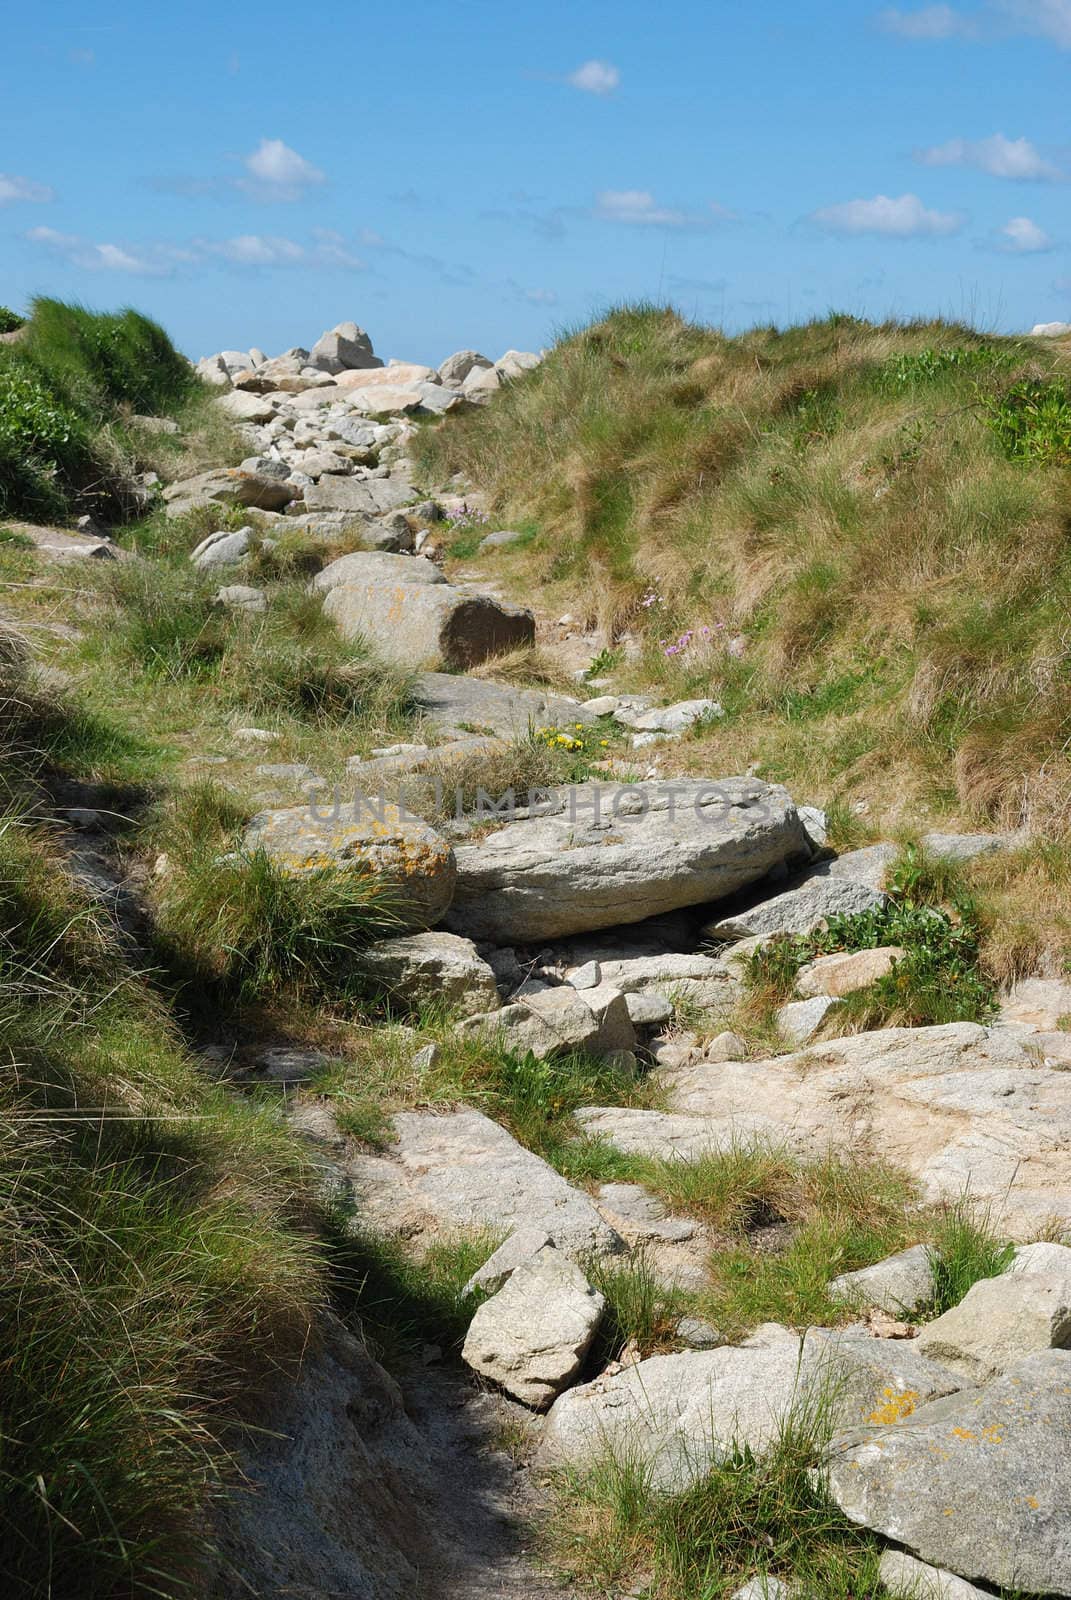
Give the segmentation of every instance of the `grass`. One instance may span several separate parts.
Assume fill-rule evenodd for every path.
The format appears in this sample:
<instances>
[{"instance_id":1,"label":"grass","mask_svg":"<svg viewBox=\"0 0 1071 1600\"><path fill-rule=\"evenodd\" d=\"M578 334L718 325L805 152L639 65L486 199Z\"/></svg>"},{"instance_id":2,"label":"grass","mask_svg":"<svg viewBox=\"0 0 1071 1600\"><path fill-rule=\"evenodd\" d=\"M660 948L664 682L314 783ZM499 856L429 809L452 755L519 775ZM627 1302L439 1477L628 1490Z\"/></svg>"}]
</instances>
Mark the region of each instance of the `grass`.
<instances>
[{"instance_id":1,"label":"grass","mask_svg":"<svg viewBox=\"0 0 1071 1600\"><path fill-rule=\"evenodd\" d=\"M11 1595L96 1596L177 1592L197 1552L201 1506L230 1478L225 1429L262 1383L295 1368L321 1294L317 1253L307 1230L312 1194L298 1154L271 1111L232 1100L198 1074L167 1015L143 985L128 976L93 908L51 860L37 828L12 811L0 826L0 1057L4 1065L0 1127L0 1194L6 1220L0 1252L6 1291L0 1308L6 1375L0 1402L0 1567Z\"/></svg>"},{"instance_id":2,"label":"grass","mask_svg":"<svg viewBox=\"0 0 1071 1600\"><path fill-rule=\"evenodd\" d=\"M674 1493L657 1493L641 1461L605 1455L583 1470L569 1470L555 1474L555 1512L550 1524L550 1553L564 1573L600 1592L619 1592L638 1581L649 1600L728 1600L743 1583L757 1575L779 1578L803 1594L823 1596L823 1600L850 1600L879 1593L878 1569L881 1547L876 1537L850 1523L827 1497L816 1471L825 1457L830 1436L829 1408L819 1403L802 1405L787 1419L773 1448L762 1458L739 1446L690 1488Z\"/></svg>"},{"instance_id":3,"label":"grass","mask_svg":"<svg viewBox=\"0 0 1071 1600\"><path fill-rule=\"evenodd\" d=\"M586 1265L588 1281L604 1296L606 1304L588 1363L593 1372L599 1372L611 1361L618 1359L627 1347L644 1357L673 1346L677 1321L690 1309L691 1296L662 1284L651 1262L643 1251L637 1251L624 1261L611 1257L596 1258Z\"/></svg>"},{"instance_id":4,"label":"grass","mask_svg":"<svg viewBox=\"0 0 1071 1600\"><path fill-rule=\"evenodd\" d=\"M1015 1247L1000 1239L994 1230L988 1213L963 1201L952 1206L939 1218L932 1242L933 1254L934 1298L927 1315L935 1317L957 1305L976 1282L1002 1274L1011 1263Z\"/></svg>"},{"instance_id":5,"label":"grass","mask_svg":"<svg viewBox=\"0 0 1071 1600\"><path fill-rule=\"evenodd\" d=\"M41 517L65 515L77 508L120 520L139 504L133 481L136 472L151 464L145 444L128 425L131 414L181 411L195 402L200 387L190 368L158 325L130 309L115 313L94 313L81 306L39 297L32 302L24 334L16 343L0 346L0 512Z\"/></svg>"},{"instance_id":6,"label":"grass","mask_svg":"<svg viewBox=\"0 0 1071 1600\"><path fill-rule=\"evenodd\" d=\"M494 405L423 430L417 445L429 478L461 471L487 491L494 520L538 528L538 536L494 575L603 633L611 651L631 636L640 654L614 666L615 688L651 690L670 699L709 694L727 714L673 752L683 774L752 770L787 784L801 798L867 807L870 826L958 817L977 826L1026 824L1066 849L1071 781L1066 685L1069 479L1061 468L1069 365L1067 349L1051 342L994 338L954 324L871 324L835 316L790 329L758 328L730 339L662 307L633 305L564 335L540 367L503 390ZM1066 930L1053 929L1052 961L1071 955Z\"/></svg>"}]
</instances>

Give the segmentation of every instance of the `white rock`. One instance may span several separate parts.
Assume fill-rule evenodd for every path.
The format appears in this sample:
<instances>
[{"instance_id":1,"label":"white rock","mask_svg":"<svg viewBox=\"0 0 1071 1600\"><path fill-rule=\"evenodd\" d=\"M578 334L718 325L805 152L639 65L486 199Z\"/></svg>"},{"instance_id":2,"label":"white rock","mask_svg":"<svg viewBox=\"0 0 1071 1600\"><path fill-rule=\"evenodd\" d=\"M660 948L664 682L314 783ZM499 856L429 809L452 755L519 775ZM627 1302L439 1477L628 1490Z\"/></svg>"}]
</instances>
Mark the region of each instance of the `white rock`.
<instances>
[{"instance_id":1,"label":"white rock","mask_svg":"<svg viewBox=\"0 0 1071 1600\"><path fill-rule=\"evenodd\" d=\"M809 1042L821 1026L829 1009L838 1003L834 996L820 995L812 998L787 1003L776 1010L775 1019L779 1032L789 1043L797 1046Z\"/></svg>"},{"instance_id":2,"label":"white rock","mask_svg":"<svg viewBox=\"0 0 1071 1600\"><path fill-rule=\"evenodd\" d=\"M1037 1350L1064 1349L1071 1343L1071 1280L1023 1272L982 1280L974 1284L960 1303L923 1328L917 1342L919 1351L961 1373L966 1380L986 1383Z\"/></svg>"},{"instance_id":3,"label":"white rock","mask_svg":"<svg viewBox=\"0 0 1071 1600\"><path fill-rule=\"evenodd\" d=\"M577 1375L599 1324L606 1301L574 1263L550 1246L516 1268L500 1291L476 1310L463 1347L462 1358L472 1369L500 1385L522 1402L536 1409L546 1406Z\"/></svg>"},{"instance_id":4,"label":"white rock","mask_svg":"<svg viewBox=\"0 0 1071 1600\"><path fill-rule=\"evenodd\" d=\"M1039 337L1057 337L1071 332L1071 323L1058 321L1052 321L1035 324L1030 331L1032 336Z\"/></svg>"},{"instance_id":5,"label":"white rock","mask_svg":"<svg viewBox=\"0 0 1071 1600\"><path fill-rule=\"evenodd\" d=\"M190 554L191 563L201 571L220 566L235 564L243 560L249 554L252 528L244 528L235 531L219 530L200 542Z\"/></svg>"},{"instance_id":6,"label":"white rock","mask_svg":"<svg viewBox=\"0 0 1071 1600\"><path fill-rule=\"evenodd\" d=\"M902 1551L886 1550L879 1561L879 1576L884 1586L896 1600L991 1600L991 1595L952 1573L931 1566Z\"/></svg>"},{"instance_id":7,"label":"white rock","mask_svg":"<svg viewBox=\"0 0 1071 1600\"><path fill-rule=\"evenodd\" d=\"M894 1316L910 1315L926 1306L933 1298L934 1290L932 1254L928 1247L920 1244L899 1252L873 1265L837 1276L830 1282L829 1291L832 1298L854 1302L862 1307L876 1306Z\"/></svg>"},{"instance_id":8,"label":"white rock","mask_svg":"<svg viewBox=\"0 0 1071 1600\"><path fill-rule=\"evenodd\" d=\"M471 941L449 933L430 932L382 941L363 951L356 961L357 969L403 1005L414 1006L442 1004L450 1007L463 1016L486 1012L498 1007L499 995L493 972L480 957Z\"/></svg>"}]
</instances>

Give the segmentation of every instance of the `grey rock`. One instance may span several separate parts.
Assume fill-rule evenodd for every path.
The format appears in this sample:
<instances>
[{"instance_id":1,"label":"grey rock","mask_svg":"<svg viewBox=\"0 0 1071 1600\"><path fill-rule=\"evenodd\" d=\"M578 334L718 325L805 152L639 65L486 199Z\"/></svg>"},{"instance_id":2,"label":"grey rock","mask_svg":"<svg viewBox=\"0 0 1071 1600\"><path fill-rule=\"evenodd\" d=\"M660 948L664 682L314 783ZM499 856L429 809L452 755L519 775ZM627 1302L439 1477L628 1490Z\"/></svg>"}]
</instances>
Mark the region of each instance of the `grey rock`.
<instances>
[{"instance_id":1,"label":"grey rock","mask_svg":"<svg viewBox=\"0 0 1071 1600\"><path fill-rule=\"evenodd\" d=\"M474 351L466 350L456 352L445 360L437 370L443 383L461 385L473 370L489 370L493 364L488 358Z\"/></svg>"},{"instance_id":2,"label":"grey rock","mask_svg":"<svg viewBox=\"0 0 1071 1600\"><path fill-rule=\"evenodd\" d=\"M507 1238L472 1276L464 1286L463 1295L468 1296L480 1291L494 1295L502 1288L517 1268L554 1243L543 1228L520 1228Z\"/></svg>"},{"instance_id":3,"label":"grey rock","mask_svg":"<svg viewBox=\"0 0 1071 1600\"><path fill-rule=\"evenodd\" d=\"M581 1001L592 1012L597 1024L597 1034L593 1049L600 1055L631 1051L637 1042L625 995L611 984L604 981L595 986L578 991Z\"/></svg>"},{"instance_id":4,"label":"grey rock","mask_svg":"<svg viewBox=\"0 0 1071 1600\"><path fill-rule=\"evenodd\" d=\"M380 551L362 551L345 555L332 562L313 577L309 588L314 592L325 594L341 585L378 583L413 585L432 584L446 586L446 579L440 569L424 557L387 553Z\"/></svg>"},{"instance_id":5,"label":"grey rock","mask_svg":"<svg viewBox=\"0 0 1071 1600\"><path fill-rule=\"evenodd\" d=\"M837 1276L830 1282L829 1291L832 1298L845 1300L863 1306L876 1306L894 1316L910 1315L922 1309L932 1301L934 1293L933 1264L930 1248L920 1244L901 1251L870 1266Z\"/></svg>"},{"instance_id":6,"label":"grey rock","mask_svg":"<svg viewBox=\"0 0 1071 1600\"><path fill-rule=\"evenodd\" d=\"M746 1041L738 1034L730 1030L724 1030L711 1039L703 1051L703 1058L709 1062L737 1062L746 1060L749 1053Z\"/></svg>"},{"instance_id":7,"label":"grey rock","mask_svg":"<svg viewBox=\"0 0 1071 1600\"><path fill-rule=\"evenodd\" d=\"M179 424L170 418L160 416L140 415L135 414L130 420L141 431L159 435L177 436L180 431Z\"/></svg>"},{"instance_id":8,"label":"grey rock","mask_svg":"<svg viewBox=\"0 0 1071 1600\"><path fill-rule=\"evenodd\" d=\"M401 583L387 580L343 585L329 591L324 602L324 611L346 639L364 638L386 659L408 668L447 666L461 668L474 666L490 657L534 642L535 622L531 612L482 595L476 595L446 585Z\"/></svg>"},{"instance_id":9,"label":"grey rock","mask_svg":"<svg viewBox=\"0 0 1071 1600\"><path fill-rule=\"evenodd\" d=\"M462 1358L473 1370L499 1384L522 1402L536 1409L546 1406L577 1375L600 1322L605 1302L574 1263L549 1245L515 1269L502 1289L477 1309L464 1342Z\"/></svg>"},{"instance_id":10,"label":"grey rock","mask_svg":"<svg viewBox=\"0 0 1071 1600\"><path fill-rule=\"evenodd\" d=\"M1061 979L1028 978L1018 981L1002 999L1000 1015L1002 1021L1021 1024L1040 1030L1059 1031L1064 1018L1071 1017L1071 983Z\"/></svg>"},{"instance_id":11,"label":"grey rock","mask_svg":"<svg viewBox=\"0 0 1071 1600\"><path fill-rule=\"evenodd\" d=\"M991 1600L991 1595L949 1572L928 1565L902 1551L888 1550L883 1553L879 1565L879 1576L884 1587L899 1600Z\"/></svg>"},{"instance_id":12,"label":"grey rock","mask_svg":"<svg viewBox=\"0 0 1071 1600\"><path fill-rule=\"evenodd\" d=\"M734 1592L731 1600L792 1600L794 1591L775 1576L761 1575L749 1579L741 1588Z\"/></svg>"},{"instance_id":13,"label":"grey rock","mask_svg":"<svg viewBox=\"0 0 1071 1600\"><path fill-rule=\"evenodd\" d=\"M303 763L265 763L254 767L254 776L273 780L301 782L320 782L319 777L311 767Z\"/></svg>"},{"instance_id":14,"label":"grey rock","mask_svg":"<svg viewBox=\"0 0 1071 1600\"><path fill-rule=\"evenodd\" d=\"M602 981L601 967L597 961L590 961L575 969L568 976L568 981L576 990L595 989Z\"/></svg>"},{"instance_id":15,"label":"grey rock","mask_svg":"<svg viewBox=\"0 0 1071 1600\"><path fill-rule=\"evenodd\" d=\"M399 509L413 500L415 492L411 483L403 478L363 478L327 475L311 487L306 489L304 498L307 508L314 511L331 510L351 511L377 517Z\"/></svg>"},{"instance_id":16,"label":"grey rock","mask_svg":"<svg viewBox=\"0 0 1071 1600\"><path fill-rule=\"evenodd\" d=\"M760 1344L651 1357L621 1371L570 1391L556 1402L548 1419L543 1448L547 1458L578 1464L605 1450L625 1455L647 1467L654 1488L676 1491L700 1480L712 1464L725 1460L736 1447L746 1446L760 1456L772 1447L791 1416L805 1414L810 1396L825 1394L838 1427L866 1424L898 1395L907 1408L948 1393L959 1386L954 1375L921 1357L910 1342L872 1339L858 1334L812 1330L801 1340L782 1328Z\"/></svg>"},{"instance_id":17,"label":"grey rock","mask_svg":"<svg viewBox=\"0 0 1071 1600\"><path fill-rule=\"evenodd\" d=\"M670 734L679 734L694 723L706 717L716 717L722 715L722 708L717 702L709 699L693 699L662 708L635 710L623 704L613 715L616 722L639 732L656 732Z\"/></svg>"},{"instance_id":18,"label":"grey rock","mask_svg":"<svg viewBox=\"0 0 1071 1600\"><path fill-rule=\"evenodd\" d=\"M276 413L277 403L273 396L253 394L243 390L234 390L218 397L213 403L235 421L256 424L270 421Z\"/></svg>"},{"instance_id":19,"label":"grey rock","mask_svg":"<svg viewBox=\"0 0 1071 1600\"><path fill-rule=\"evenodd\" d=\"M847 852L830 861L821 863L814 869L813 876L822 875L840 879L849 879L866 885L876 890L883 889L888 875L901 853L895 844L882 842Z\"/></svg>"},{"instance_id":20,"label":"grey rock","mask_svg":"<svg viewBox=\"0 0 1071 1600\"><path fill-rule=\"evenodd\" d=\"M479 956L471 941L449 933L430 932L381 941L362 952L356 963L358 970L404 1004L411 1006L442 1004L457 1010L460 1015L483 1013L498 1007L499 995L493 972Z\"/></svg>"},{"instance_id":21,"label":"grey rock","mask_svg":"<svg viewBox=\"0 0 1071 1600\"><path fill-rule=\"evenodd\" d=\"M1032 1355L989 1385L926 1403L896 1426L865 1434L834 1457L828 1473L832 1496L849 1519L899 1542L926 1562L973 1581L1044 1595L1071 1595L1071 1524L1066 1513L1071 1497L1071 1352L1052 1350Z\"/></svg>"},{"instance_id":22,"label":"grey rock","mask_svg":"<svg viewBox=\"0 0 1071 1600\"><path fill-rule=\"evenodd\" d=\"M280 511L298 496L298 491L288 483L233 469L216 469L173 483L164 490L165 514L170 518L184 515L191 510L206 506L244 506L265 511Z\"/></svg>"},{"instance_id":23,"label":"grey rock","mask_svg":"<svg viewBox=\"0 0 1071 1600\"><path fill-rule=\"evenodd\" d=\"M1023 1273L1042 1275L1052 1279L1071 1279L1071 1248L1055 1243L1041 1241L1019 1246L1014 1250L1011 1261L1005 1270L1005 1275Z\"/></svg>"},{"instance_id":24,"label":"grey rock","mask_svg":"<svg viewBox=\"0 0 1071 1600\"><path fill-rule=\"evenodd\" d=\"M496 372L503 378L515 379L539 366L542 360L541 356L532 352L509 350L494 364Z\"/></svg>"},{"instance_id":25,"label":"grey rock","mask_svg":"<svg viewBox=\"0 0 1071 1600\"><path fill-rule=\"evenodd\" d=\"M577 701L541 690L526 690L484 679L469 678L443 673L423 673L416 680L413 693L416 705L431 722L443 729L457 729L462 725L479 728L507 739L524 737L530 728L570 726L578 721L590 726L595 720L586 706Z\"/></svg>"},{"instance_id":26,"label":"grey rock","mask_svg":"<svg viewBox=\"0 0 1071 1600\"><path fill-rule=\"evenodd\" d=\"M1056 321L1051 321L1036 324L1031 328L1030 333L1032 337L1059 337L1071 332L1071 323Z\"/></svg>"},{"instance_id":27,"label":"grey rock","mask_svg":"<svg viewBox=\"0 0 1071 1600\"><path fill-rule=\"evenodd\" d=\"M509 530L502 530L487 534L479 542L479 551L488 551L509 546L523 539L523 533Z\"/></svg>"},{"instance_id":28,"label":"grey rock","mask_svg":"<svg viewBox=\"0 0 1071 1600\"><path fill-rule=\"evenodd\" d=\"M217 591L214 597L216 603L232 608L261 614L267 609L268 601L266 591L249 585L236 584L223 586Z\"/></svg>"},{"instance_id":29,"label":"grey rock","mask_svg":"<svg viewBox=\"0 0 1071 1600\"><path fill-rule=\"evenodd\" d=\"M802 934L810 932L831 915L850 915L882 908L887 902L886 894L853 881L820 876L808 879L797 887L758 903L749 910L736 913L708 924L702 931L710 938L725 941L785 933Z\"/></svg>"},{"instance_id":30,"label":"grey rock","mask_svg":"<svg viewBox=\"0 0 1071 1600\"><path fill-rule=\"evenodd\" d=\"M922 1328L918 1341L920 1351L961 1373L965 1380L984 1383L1007 1370L1035 1351L1071 1346L1071 1280L1062 1277L1052 1278L1022 1270L1015 1274L976 1281L959 1304Z\"/></svg>"},{"instance_id":31,"label":"grey rock","mask_svg":"<svg viewBox=\"0 0 1071 1600\"><path fill-rule=\"evenodd\" d=\"M702 1318L695 1316L686 1316L679 1319L676 1325L676 1335L685 1347L694 1350L708 1350L721 1347L727 1342L724 1335L714 1325Z\"/></svg>"},{"instance_id":32,"label":"grey rock","mask_svg":"<svg viewBox=\"0 0 1071 1600\"><path fill-rule=\"evenodd\" d=\"M450 925L456 931L501 942L547 938L638 921L677 908L722 898L763 876L773 865L810 848L787 791L752 780L729 778L716 785L682 780L669 787L650 783L631 787L586 785L556 793L548 801L555 813L512 823L459 854L458 891Z\"/></svg>"},{"instance_id":33,"label":"grey rock","mask_svg":"<svg viewBox=\"0 0 1071 1600\"><path fill-rule=\"evenodd\" d=\"M529 1052L541 1061L561 1052L577 1049L593 1051L597 1050L600 1028L599 1020L580 995L569 986L552 987L529 983L521 986L528 991L500 1009L471 1017L458 1024L458 1031L463 1035L491 1034L497 1037L507 1048L523 1053Z\"/></svg>"},{"instance_id":34,"label":"grey rock","mask_svg":"<svg viewBox=\"0 0 1071 1600\"><path fill-rule=\"evenodd\" d=\"M663 1203L640 1184L616 1182L602 1185L598 1192L599 1207L610 1214L614 1226L634 1244L659 1243L683 1243L695 1237L698 1227L692 1219L669 1216Z\"/></svg>"},{"instance_id":35,"label":"grey rock","mask_svg":"<svg viewBox=\"0 0 1071 1600\"><path fill-rule=\"evenodd\" d=\"M317 817L309 806L265 811L253 818L245 833L245 851L263 850L279 872L298 878L328 870L373 877L382 887L385 906L397 920L400 929L425 929L440 920L453 895L456 869L452 847L429 826L402 813L396 806L385 804L377 809L354 806L348 815Z\"/></svg>"},{"instance_id":36,"label":"grey rock","mask_svg":"<svg viewBox=\"0 0 1071 1600\"><path fill-rule=\"evenodd\" d=\"M669 1021L673 1014L673 1005L667 996L655 989L649 990L631 991L625 994L626 1007L630 1018L635 1027L655 1027Z\"/></svg>"},{"instance_id":37,"label":"grey rock","mask_svg":"<svg viewBox=\"0 0 1071 1600\"><path fill-rule=\"evenodd\" d=\"M1020 847L1027 841L1024 833L953 833L931 832L922 836L920 843L929 854L945 859L960 861L966 861Z\"/></svg>"},{"instance_id":38,"label":"grey rock","mask_svg":"<svg viewBox=\"0 0 1071 1600\"><path fill-rule=\"evenodd\" d=\"M451 1113L403 1112L393 1118L396 1140L389 1158L367 1156L351 1164L349 1171L365 1216L382 1219L394 1231L438 1234L464 1228L483 1228L508 1236L522 1229L542 1229L560 1251L581 1262L589 1255L617 1254L623 1247L619 1235L600 1217L590 1198L515 1140L506 1129L476 1110L465 1108Z\"/></svg>"},{"instance_id":39,"label":"grey rock","mask_svg":"<svg viewBox=\"0 0 1071 1600\"><path fill-rule=\"evenodd\" d=\"M251 547L252 528L244 528L230 532L223 530L212 534L198 544L190 554L191 563L200 570L207 570L217 567L240 563L248 554Z\"/></svg>"},{"instance_id":40,"label":"grey rock","mask_svg":"<svg viewBox=\"0 0 1071 1600\"><path fill-rule=\"evenodd\" d=\"M780 1007L775 1015L778 1030L789 1043L797 1046L807 1043L819 1029L829 1009L838 1003L834 997L822 995L811 998L790 1002Z\"/></svg>"},{"instance_id":41,"label":"grey rock","mask_svg":"<svg viewBox=\"0 0 1071 1600\"><path fill-rule=\"evenodd\" d=\"M320 1051L314 1049L288 1046L274 1046L262 1050L255 1059L255 1067L259 1075L270 1083L287 1084L306 1081L325 1067L331 1059Z\"/></svg>"},{"instance_id":42,"label":"grey rock","mask_svg":"<svg viewBox=\"0 0 1071 1600\"><path fill-rule=\"evenodd\" d=\"M320 371L333 374L349 370L381 368L384 363L374 355L371 339L354 321L340 323L320 336L309 354L309 365Z\"/></svg>"},{"instance_id":43,"label":"grey rock","mask_svg":"<svg viewBox=\"0 0 1071 1600\"><path fill-rule=\"evenodd\" d=\"M239 465L238 471L263 477L277 479L286 479L290 473L286 462L265 456L251 456L243 460Z\"/></svg>"},{"instance_id":44,"label":"grey rock","mask_svg":"<svg viewBox=\"0 0 1071 1600\"><path fill-rule=\"evenodd\" d=\"M461 383L461 392L471 404L486 404L501 385L501 377L495 369L474 368Z\"/></svg>"},{"instance_id":45,"label":"grey rock","mask_svg":"<svg viewBox=\"0 0 1071 1600\"><path fill-rule=\"evenodd\" d=\"M798 805L798 812L814 848L816 853L825 849L827 843L828 827L828 820L826 812L820 808L812 805Z\"/></svg>"}]
</instances>

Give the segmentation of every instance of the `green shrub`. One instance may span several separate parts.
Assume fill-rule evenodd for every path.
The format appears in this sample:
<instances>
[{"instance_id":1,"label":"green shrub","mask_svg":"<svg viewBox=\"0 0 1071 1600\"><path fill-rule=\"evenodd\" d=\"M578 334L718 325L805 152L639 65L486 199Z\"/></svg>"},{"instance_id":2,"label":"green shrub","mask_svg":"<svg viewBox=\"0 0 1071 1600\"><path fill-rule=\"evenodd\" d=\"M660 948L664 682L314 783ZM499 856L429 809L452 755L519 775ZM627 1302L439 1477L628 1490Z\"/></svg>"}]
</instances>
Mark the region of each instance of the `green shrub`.
<instances>
[{"instance_id":1,"label":"green shrub","mask_svg":"<svg viewBox=\"0 0 1071 1600\"><path fill-rule=\"evenodd\" d=\"M978 346L974 347L953 346L941 349L929 347L920 352L900 354L884 362L878 370L878 385L884 392L895 393L932 383L950 373L991 372L1007 366L1015 359L1015 352L995 347Z\"/></svg>"},{"instance_id":2,"label":"green shrub","mask_svg":"<svg viewBox=\"0 0 1071 1600\"><path fill-rule=\"evenodd\" d=\"M62 511L64 499L63 483L81 479L89 466L90 454L86 424L80 416L54 393L28 364L0 355L0 511L44 515Z\"/></svg>"},{"instance_id":3,"label":"green shrub","mask_svg":"<svg viewBox=\"0 0 1071 1600\"><path fill-rule=\"evenodd\" d=\"M33 300L27 334L19 347L20 355L32 362L57 390L66 390L87 415L95 411L101 420L122 404L137 412L154 414L181 403L197 385L193 371L159 325L129 308L117 313L95 313L81 306L43 297Z\"/></svg>"},{"instance_id":4,"label":"green shrub","mask_svg":"<svg viewBox=\"0 0 1071 1600\"><path fill-rule=\"evenodd\" d=\"M1017 460L1044 464L1065 465L1071 462L1071 389L1059 380L1026 379L1014 385L988 407L987 420L1009 456Z\"/></svg>"},{"instance_id":5,"label":"green shrub","mask_svg":"<svg viewBox=\"0 0 1071 1600\"><path fill-rule=\"evenodd\" d=\"M950 1207L940 1219L934 1232L932 1254L934 1293L927 1315L936 1317L957 1305L977 1281L1002 1274L1011 1263L1015 1248L996 1234L988 1212L964 1200Z\"/></svg>"},{"instance_id":6,"label":"green shrub","mask_svg":"<svg viewBox=\"0 0 1071 1600\"><path fill-rule=\"evenodd\" d=\"M16 331L24 325L24 319L5 305L0 305L0 334L6 334Z\"/></svg>"}]
</instances>

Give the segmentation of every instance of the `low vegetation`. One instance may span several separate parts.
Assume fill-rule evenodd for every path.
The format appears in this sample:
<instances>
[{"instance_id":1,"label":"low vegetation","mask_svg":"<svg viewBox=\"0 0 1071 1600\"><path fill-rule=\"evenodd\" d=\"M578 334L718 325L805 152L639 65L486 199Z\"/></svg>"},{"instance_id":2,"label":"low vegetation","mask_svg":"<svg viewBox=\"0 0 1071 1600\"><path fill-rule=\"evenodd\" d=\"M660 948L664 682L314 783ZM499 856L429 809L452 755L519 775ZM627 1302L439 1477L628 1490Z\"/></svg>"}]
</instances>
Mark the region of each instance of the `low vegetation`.
<instances>
[{"instance_id":1,"label":"low vegetation","mask_svg":"<svg viewBox=\"0 0 1071 1600\"><path fill-rule=\"evenodd\" d=\"M608 652L631 637L641 654L616 675L621 686L652 687L674 698L710 694L726 714L680 748L692 772L757 770L811 799L865 800L871 815L891 820L956 812L980 822L1025 823L1058 836L1066 826L1069 789L1066 610L1068 353L1060 342L994 338L949 323L872 325L841 315L789 329L761 328L730 338L654 306L625 307L562 340L538 369L508 387L495 405L427 430L422 457L437 477L460 470L489 492L502 525L539 530L524 546L493 552L496 575L604 629Z\"/></svg>"}]
</instances>

